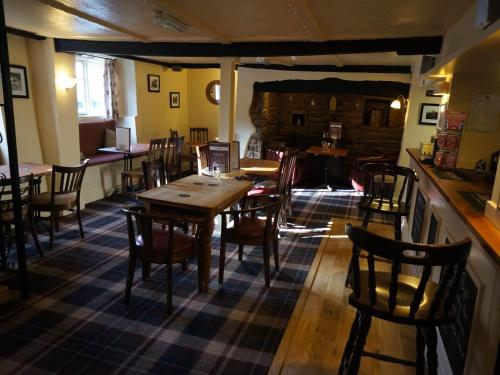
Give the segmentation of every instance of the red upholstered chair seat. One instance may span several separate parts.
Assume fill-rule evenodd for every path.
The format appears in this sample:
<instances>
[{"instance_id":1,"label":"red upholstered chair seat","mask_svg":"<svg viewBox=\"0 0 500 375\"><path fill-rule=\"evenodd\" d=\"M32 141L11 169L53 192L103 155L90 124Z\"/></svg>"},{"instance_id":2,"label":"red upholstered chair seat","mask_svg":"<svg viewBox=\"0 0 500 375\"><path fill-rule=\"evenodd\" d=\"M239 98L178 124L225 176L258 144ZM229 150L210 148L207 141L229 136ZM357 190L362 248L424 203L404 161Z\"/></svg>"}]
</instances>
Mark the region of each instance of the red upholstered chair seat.
<instances>
[{"instance_id":1,"label":"red upholstered chair seat","mask_svg":"<svg viewBox=\"0 0 500 375\"><path fill-rule=\"evenodd\" d=\"M262 182L255 185L254 186L246 195L251 196L263 194L271 194L276 192L276 181L267 180Z\"/></svg>"},{"instance_id":2,"label":"red upholstered chair seat","mask_svg":"<svg viewBox=\"0 0 500 375\"><path fill-rule=\"evenodd\" d=\"M258 218L248 217L240 217L238 225L236 228L231 228L227 229L227 240L238 238L251 238L249 237L258 238L262 238L265 234L265 229L266 221Z\"/></svg>"},{"instance_id":3,"label":"red upholstered chair seat","mask_svg":"<svg viewBox=\"0 0 500 375\"><path fill-rule=\"evenodd\" d=\"M173 255L173 263L181 263L185 261L187 256L194 256L194 247L195 249L194 237L187 235L181 232L174 231L173 249L172 253ZM153 253L150 260L154 263L158 263L162 264L167 262L166 251L165 251L169 238L169 230L153 229ZM141 234L136 237L136 244L138 252L137 257L139 259L143 259L142 256L143 239Z\"/></svg>"}]
</instances>

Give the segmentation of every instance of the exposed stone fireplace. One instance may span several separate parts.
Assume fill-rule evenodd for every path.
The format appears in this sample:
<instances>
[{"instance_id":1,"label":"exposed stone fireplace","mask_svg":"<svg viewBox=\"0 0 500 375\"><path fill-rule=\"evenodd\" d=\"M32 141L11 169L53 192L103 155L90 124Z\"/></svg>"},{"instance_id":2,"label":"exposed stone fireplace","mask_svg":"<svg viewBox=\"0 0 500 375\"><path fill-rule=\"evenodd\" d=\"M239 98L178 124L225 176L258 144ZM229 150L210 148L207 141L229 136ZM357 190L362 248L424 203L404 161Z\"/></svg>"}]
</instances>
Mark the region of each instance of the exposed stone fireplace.
<instances>
[{"instance_id":1,"label":"exposed stone fireplace","mask_svg":"<svg viewBox=\"0 0 500 375\"><path fill-rule=\"evenodd\" d=\"M304 149L312 145L319 145L323 134L328 128L330 122L342 122L342 142L350 151L350 155L384 153L387 157L396 159L399 154L404 125L405 109L397 110L390 108L390 102L400 94L408 98L409 85L397 82L377 81L351 81L332 78L314 81L293 80L255 83L250 115L254 125L262 135L263 142L285 141L288 146Z\"/></svg>"}]
</instances>

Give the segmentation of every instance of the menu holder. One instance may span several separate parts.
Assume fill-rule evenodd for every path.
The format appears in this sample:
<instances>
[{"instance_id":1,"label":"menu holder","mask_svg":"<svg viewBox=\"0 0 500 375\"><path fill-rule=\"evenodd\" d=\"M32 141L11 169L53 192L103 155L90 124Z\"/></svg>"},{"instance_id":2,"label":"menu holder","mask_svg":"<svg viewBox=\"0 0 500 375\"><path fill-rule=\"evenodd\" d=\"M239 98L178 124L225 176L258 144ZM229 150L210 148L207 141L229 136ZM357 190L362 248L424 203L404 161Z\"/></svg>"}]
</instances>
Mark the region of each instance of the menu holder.
<instances>
[{"instance_id":1,"label":"menu holder","mask_svg":"<svg viewBox=\"0 0 500 375\"><path fill-rule=\"evenodd\" d=\"M224 142L209 142L208 157L210 170L216 165L222 173L229 173L231 168L231 160L230 156L231 152L231 147L230 143Z\"/></svg>"},{"instance_id":2,"label":"menu holder","mask_svg":"<svg viewBox=\"0 0 500 375\"><path fill-rule=\"evenodd\" d=\"M130 128L122 127L116 127L116 132L115 130L116 138L116 148L117 150L126 151L130 151L131 139L131 130Z\"/></svg>"}]
</instances>

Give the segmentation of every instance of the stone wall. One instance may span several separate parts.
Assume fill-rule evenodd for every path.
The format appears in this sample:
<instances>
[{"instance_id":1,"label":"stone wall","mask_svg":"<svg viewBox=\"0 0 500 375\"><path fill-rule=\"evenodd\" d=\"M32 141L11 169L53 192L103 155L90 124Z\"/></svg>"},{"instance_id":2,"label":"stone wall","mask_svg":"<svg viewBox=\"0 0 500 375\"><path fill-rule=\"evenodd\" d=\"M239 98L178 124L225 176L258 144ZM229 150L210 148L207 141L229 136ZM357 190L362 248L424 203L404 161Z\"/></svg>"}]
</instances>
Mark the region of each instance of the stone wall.
<instances>
[{"instance_id":1,"label":"stone wall","mask_svg":"<svg viewBox=\"0 0 500 375\"><path fill-rule=\"evenodd\" d=\"M343 124L342 133L342 143L349 148L351 157L361 154L368 155L381 153L397 161L404 127L405 109L398 110L390 108L390 104L394 97L372 95L332 93L324 93L272 92L254 91L250 114L253 123L261 134L264 142L285 141L288 146L304 149L312 145L320 145L323 132L327 131L330 122L339 122ZM336 98L336 110L330 110L330 102L332 97ZM379 112L379 121L373 120L372 111Z\"/></svg>"}]
</instances>

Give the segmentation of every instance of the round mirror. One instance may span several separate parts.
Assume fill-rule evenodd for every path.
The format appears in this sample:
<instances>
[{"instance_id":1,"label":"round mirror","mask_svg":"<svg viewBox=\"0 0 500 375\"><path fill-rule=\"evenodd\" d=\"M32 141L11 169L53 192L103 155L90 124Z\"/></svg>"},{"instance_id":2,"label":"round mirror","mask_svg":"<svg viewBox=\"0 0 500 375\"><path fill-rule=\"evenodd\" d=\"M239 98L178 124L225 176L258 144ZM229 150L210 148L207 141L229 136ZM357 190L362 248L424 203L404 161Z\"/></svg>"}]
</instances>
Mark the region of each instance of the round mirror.
<instances>
[{"instance_id":1,"label":"round mirror","mask_svg":"<svg viewBox=\"0 0 500 375\"><path fill-rule=\"evenodd\" d=\"M210 82L209 83L206 88L206 96L209 101L213 104L218 105L220 102L220 81L218 80L214 80Z\"/></svg>"}]
</instances>

